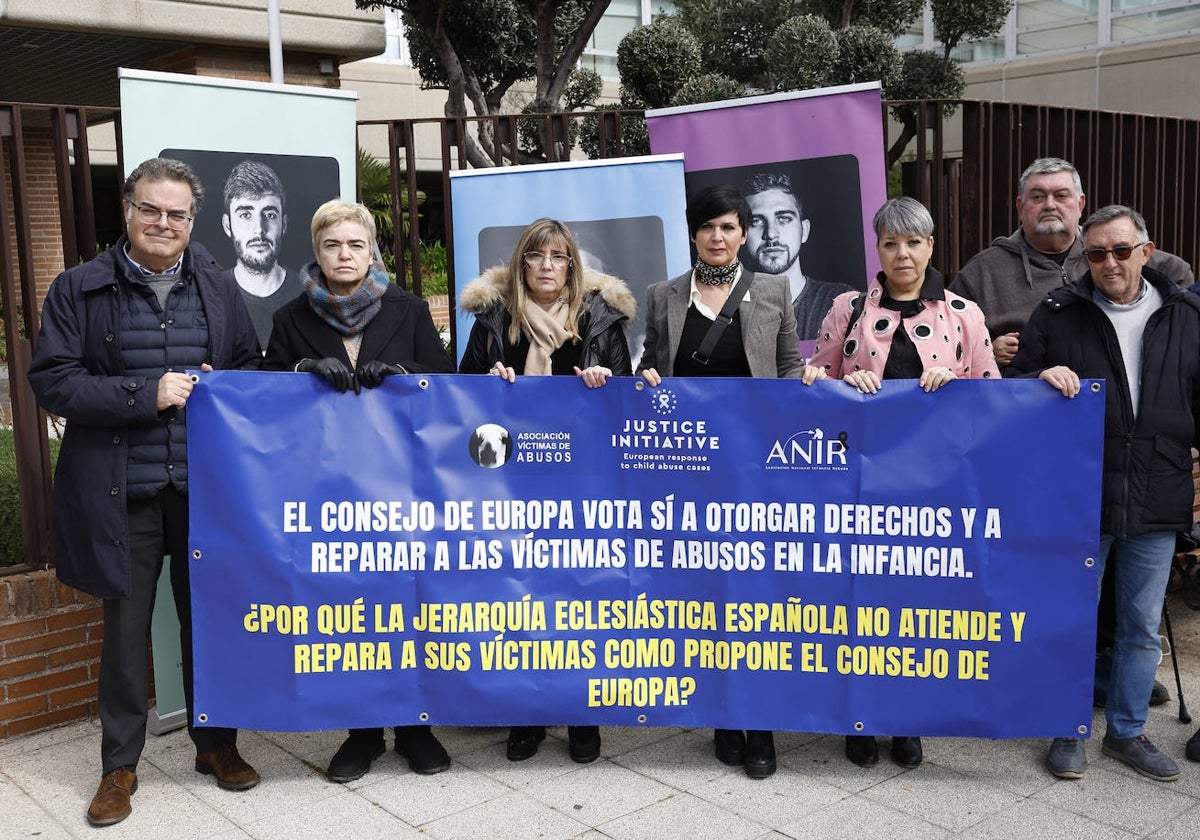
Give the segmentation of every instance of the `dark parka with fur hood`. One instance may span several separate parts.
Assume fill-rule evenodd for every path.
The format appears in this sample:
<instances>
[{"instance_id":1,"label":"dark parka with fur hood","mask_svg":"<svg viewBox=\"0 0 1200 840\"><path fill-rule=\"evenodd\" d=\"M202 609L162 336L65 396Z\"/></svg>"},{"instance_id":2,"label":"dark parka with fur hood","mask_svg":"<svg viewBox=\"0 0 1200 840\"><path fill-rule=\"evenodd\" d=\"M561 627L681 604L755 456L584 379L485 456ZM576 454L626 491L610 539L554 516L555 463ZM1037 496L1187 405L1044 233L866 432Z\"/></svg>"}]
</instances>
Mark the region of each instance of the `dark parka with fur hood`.
<instances>
[{"instance_id":1,"label":"dark parka with fur hood","mask_svg":"<svg viewBox=\"0 0 1200 840\"><path fill-rule=\"evenodd\" d=\"M581 354L577 365L582 369L596 365L610 368L615 376L629 376L633 371L627 340L624 333L629 321L636 316L636 300L625 282L616 277L585 269L582 280L584 295L578 326L582 339ZM509 283L507 266L496 266L485 271L483 275L470 283L459 296L458 305L476 317L460 367L461 373L486 373L498 362L504 362L504 337L507 317L506 300Z\"/></svg>"},{"instance_id":2,"label":"dark parka with fur hood","mask_svg":"<svg viewBox=\"0 0 1200 840\"><path fill-rule=\"evenodd\" d=\"M1050 291L1029 318L1009 374L1036 377L1047 368L1065 364L1083 379L1106 379L1105 435L1101 518L1101 533L1118 538L1131 538L1154 532L1191 530L1194 493L1191 448L1198 442L1196 418L1200 410L1200 297L1179 287L1164 274L1144 266L1143 277L1157 288L1163 299L1162 306L1151 315L1143 334L1140 407L1135 421L1123 360L1114 327L1092 297L1095 286L1089 273L1071 285Z\"/></svg>"}]
</instances>

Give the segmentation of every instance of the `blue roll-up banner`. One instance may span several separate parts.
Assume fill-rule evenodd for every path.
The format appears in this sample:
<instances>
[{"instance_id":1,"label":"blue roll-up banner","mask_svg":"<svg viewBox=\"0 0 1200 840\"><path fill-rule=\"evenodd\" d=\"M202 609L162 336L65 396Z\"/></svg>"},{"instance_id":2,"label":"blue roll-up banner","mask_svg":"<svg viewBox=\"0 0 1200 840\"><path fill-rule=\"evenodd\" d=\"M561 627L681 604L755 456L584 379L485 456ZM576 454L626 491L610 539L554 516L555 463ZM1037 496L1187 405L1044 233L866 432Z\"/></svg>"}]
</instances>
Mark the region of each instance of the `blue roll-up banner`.
<instances>
[{"instance_id":1,"label":"blue roll-up banner","mask_svg":"<svg viewBox=\"0 0 1200 840\"><path fill-rule=\"evenodd\" d=\"M1104 394L1098 381L1069 401L1041 381L955 381L929 395L911 381L888 381L877 395L863 396L843 383L745 379L668 379L656 389L628 377L591 391L576 377L394 376L375 390L337 395L317 376L250 372L203 373L188 405L197 717L210 725L293 731L429 723L467 725L582 724L707 726L842 733L1009 737L1075 736L1090 731Z\"/></svg>"}]
</instances>

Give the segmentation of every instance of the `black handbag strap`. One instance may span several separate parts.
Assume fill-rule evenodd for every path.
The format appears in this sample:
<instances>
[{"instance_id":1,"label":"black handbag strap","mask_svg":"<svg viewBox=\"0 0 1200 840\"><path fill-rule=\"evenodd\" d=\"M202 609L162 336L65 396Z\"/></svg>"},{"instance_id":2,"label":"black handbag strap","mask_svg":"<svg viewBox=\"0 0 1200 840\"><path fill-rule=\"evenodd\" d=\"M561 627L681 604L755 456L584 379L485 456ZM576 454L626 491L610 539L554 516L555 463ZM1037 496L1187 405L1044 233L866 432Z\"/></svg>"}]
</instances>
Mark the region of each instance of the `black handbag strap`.
<instances>
[{"instance_id":1,"label":"black handbag strap","mask_svg":"<svg viewBox=\"0 0 1200 840\"><path fill-rule=\"evenodd\" d=\"M849 337L850 332L861 317L865 307L866 292L861 292L855 299L852 304L852 314L850 319L847 324L844 337L844 340Z\"/></svg>"},{"instance_id":2,"label":"black handbag strap","mask_svg":"<svg viewBox=\"0 0 1200 840\"><path fill-rule=\"evenodd\" d=\"M722 308L708 329L699 346L692 354L692 359L705 366L709 363L711 355L724 331L732 322L733 316L752 283L753 273L743 268L737 282L727 298Z\"/></svg>"}]
</instances>

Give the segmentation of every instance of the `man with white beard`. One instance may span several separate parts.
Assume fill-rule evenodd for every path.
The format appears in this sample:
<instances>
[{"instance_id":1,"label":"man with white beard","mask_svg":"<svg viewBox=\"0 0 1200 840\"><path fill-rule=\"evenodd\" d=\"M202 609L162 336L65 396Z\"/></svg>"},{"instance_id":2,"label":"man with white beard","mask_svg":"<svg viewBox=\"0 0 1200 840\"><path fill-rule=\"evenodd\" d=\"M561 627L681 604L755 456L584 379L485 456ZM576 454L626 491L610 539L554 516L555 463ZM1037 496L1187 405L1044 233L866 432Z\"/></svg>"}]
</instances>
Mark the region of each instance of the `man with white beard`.
<instances>
[{"instance_id":1,"label":"man with white beard","mask_svg":"<svg viewBox=\"0 0 1200 840\"><path fill-rule=\"evenodd\" d=\"M947 288L977 303L984 313L992 337L994 353L1002 374L1019 348L1020 331L1036 306L1050 291L1073 282L1089 272L1078 230L1086 200L1078 171L1071 163L1060 158L1048 157L1035 160L1021 175L1016 203L1021 227L1009 236L1000 237L964 265ZM1195 282L1189 265L1177 256L1155 249L1148 262L1149 267L1162 272L1183 287Z\"/></svg>"}]
</instances>

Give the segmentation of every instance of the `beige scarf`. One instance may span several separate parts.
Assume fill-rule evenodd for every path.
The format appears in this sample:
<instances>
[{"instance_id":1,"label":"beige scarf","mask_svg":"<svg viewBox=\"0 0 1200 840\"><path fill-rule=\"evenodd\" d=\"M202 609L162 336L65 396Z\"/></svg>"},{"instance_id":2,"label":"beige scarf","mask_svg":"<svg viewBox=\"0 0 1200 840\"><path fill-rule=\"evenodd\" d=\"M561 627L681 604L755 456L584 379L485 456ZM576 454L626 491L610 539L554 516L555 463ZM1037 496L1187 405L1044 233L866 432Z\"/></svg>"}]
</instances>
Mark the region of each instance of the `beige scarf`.
<instances>
[{"instance_id":1,"label":"beige scarf","mask_svg":"<svg viewBox=\"0 0 1200 840\"><path fill-rule=\"evenodd\" d=\"M566 327L568 305L565 300L559 299L548 309L543 309L527 297L520 313L520 329L529 341L530 345L525 364L524 375L548 375L552 374L551 363L551 354L572 338Z\"/></svg>"}]
</instances>

